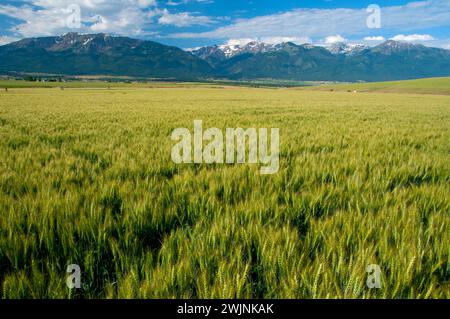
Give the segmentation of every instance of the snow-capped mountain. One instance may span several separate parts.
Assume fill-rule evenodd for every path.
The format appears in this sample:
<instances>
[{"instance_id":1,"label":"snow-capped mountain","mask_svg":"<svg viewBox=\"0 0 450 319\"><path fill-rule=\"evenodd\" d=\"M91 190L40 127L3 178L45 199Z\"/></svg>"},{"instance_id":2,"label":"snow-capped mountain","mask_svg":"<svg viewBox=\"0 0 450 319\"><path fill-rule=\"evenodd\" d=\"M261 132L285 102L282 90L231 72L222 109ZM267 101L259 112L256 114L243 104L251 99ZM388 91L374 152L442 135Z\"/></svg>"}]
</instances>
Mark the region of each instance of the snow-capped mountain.
<instances>
[{"instance_id":1,"label":"snow-capped mountain","mask_svg":"<svg viewBox=\"0 0 450 319\"><path fill-rule=\"evenodd\" d=\"M184 75L194 78L198 76L204 77L214 74L214 70L204 61L178 48L164 45L155 42L103 34L88 34L68 33L61 36L57 36L25 39L5 45L0 47L0 73L17 72L44 73L67 75L127 75L141 77L177 78Z\"/></svg>"},{"instance_id":2,"label":"snow-capped mountain","mask_svg":"<svg viewBox=\"0 0 450 319\"><path fill-rule=\"evenodd\" d=\"M277 45L265 43L263 42L253 41L243 45L225 45L219 46L220 50L224 53L227 58L230 58L240 54L247 53L263 53L270 52L278 50Z\"/></svg>"},{"instance_id":3,"label":"snow-capped mountain","mask_svg":"<svg viewBox=\"0 0 450 319\"><path fill-rule=\"evenodd\" d=\"M211 67L224 77L237 78L267 78L313 80L327 80L331 79L341 81L375 81L408 79L417 77L444 76L450 74L450 50L426 47L422 45L394 41L390 40L373 47L358 44L342 43L336 43L328 45L297 44L289 42L278 44L269 44L257 42L250 42L244 45L226 45L202 48L191 53L209 63Z\"/></svg>"},{"instance_id":4,"label":"snow-capped mountain","mask_svg":"<svg viewBox=\"0 0 450 319\"><path fill-rule=\"evenodd\" d=\"M256 41L252 41L245 44L228 44L211 46L207 47L203 47L199 49L191 51L194 55L204 58L207 56L214 56L215 58L228 59L232 58L241 54L250 53L255 54L260 53L264 53L276 51L281 49L281 44L270 44Z\"/></svg>"},{"instance_id":5,"label":"snow-capped mountain","mask_svg":"<svg viewBox=\"0 0 450 319\"><path fill-rule=\"evenodd\" d=\"M203 59L208 60L212 59L216 62L226 60L242 54L249 53L255 54L279 51L285 49L287 43L271 44L255 41L253 41L243 45L237 44L229 44L204 47L190 51L195 55ZM330 53L337 55L352 55L369 48L368 46L357 44L352 44L340 42L324 46ZM297 45L306 49L313 49L319 47L310 44Z\"/></svg>"},{"instance_id":6,"label":"snow-capped mountain","mask_svg":"<svg viewBox=\"0 0 450 319\"><path fill-rule=\"evenodd\" d=\"M342 42L338 42L325 46L325 48L329 51L334 54L351 55L358 53L362 51L370 48L369 46L358 44L351 44Z\"/></svg>"},{"instance_id":7,"label":"snow-capped mountain","mask_svg":"<svg viewBox=\"0 0 450 319\"><path fill-rule=\"evenodd\" d=\"M394 41L390 40L374 47L337 43L328 47L306 44L300 45L290 42L275 44L254 41L243 44L233 44L200 48L191 52L153 42L102 34L84 34L69 33L62 36L24 39L0 47L0 74L37 73L68 75L105 75L179 79L206 79L210 78L245 79L268 79L327 81L381 81L444 76L450 76L450 51L421 45Z\"/></svg>"},{"instance_id":8,"label":"snow-capped mountain","mask_svg":"<svg viewBox=\"0 0 450 319\"><path fill-rule=\"evenodd\" d=\"M385 42L374 48L375 49L385 54L389 54L401 52L407 52L413 50L426 50L430 48L423 46L425 45L411 43L395 41L393 40L389 40Z\"/></svg>"}]
</instances>

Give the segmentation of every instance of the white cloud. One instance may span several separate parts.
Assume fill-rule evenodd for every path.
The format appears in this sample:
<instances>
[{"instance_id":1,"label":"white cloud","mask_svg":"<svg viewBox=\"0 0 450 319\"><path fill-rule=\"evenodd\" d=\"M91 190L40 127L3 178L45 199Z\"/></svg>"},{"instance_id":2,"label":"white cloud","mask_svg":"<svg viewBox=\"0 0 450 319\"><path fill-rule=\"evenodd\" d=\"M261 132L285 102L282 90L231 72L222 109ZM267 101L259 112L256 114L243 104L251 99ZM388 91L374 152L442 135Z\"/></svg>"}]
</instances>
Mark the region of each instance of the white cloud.
<instances>
[{"instance_id":1,"label":"white cloud","mask_svg":"<svg viewBox=\"0 0 450 319\"><path fill-rule=\"evenodd\" d=\"M152 6L156 6L156 0L138 0L139 6L142 8L147 8Z\"/></svg>"},{"instance_id":2,"label":"white cloud","mask_svg":"<svg viewBox=\"0 0 450 319\"><path fill-rule=\"evenodd\" d=\"M25 4L19 7L8 5L0 5L0 14L15 18L23 22L15 26L11 31L18 35L26 37L35 36L55 35L71 31L85 32L98 31L103 31L113 33L131 35L139 35L143 33L145 24L151 23L151 18L156 14L152 10L157 2L153 0L72 0L69 2L65 0L25 0ZM79 6L81 10L81 28L77 29L71 29L67 22L73 12L68 10L69 5Z\"/></svg>"},{"instance_id":3,"label":"white cloud","mask_svg":"<svg viewBox=\"0 0 450 319\"><path fill-rule=\"evenodd\" d=\"M185 48L182 50L189 52L195 51L200 49L204 47L200 46L198 47L189 48Z\"/></svg>"},{"instance_id":4,"label":"white cloud","mask_svg":"<svg viewBox=\"0 0 450 319\"><path fill-rule=\"evenodd\" d=\"M385 37L381 36L367 36L369 37L365 37L364 40L367 41L384 41L386 40Z\"/></svg>"},{"instance_id":5,"label":"white cloud","mask_svg":"<svg viewBox=\"0 0 450 319\"><path fill-rule=\"evenodd\" d=\"M339 9L297 9L290 11L247 19L236 20L233 24L215 29L207 32L175 34L171 37L192 38L223 38L275 37L324 37L329 36L331 30L338 30L342 36L359 36L372 30L367 27L367 20L370 15L365 8L355 9L337 8ZM415 2L400 6L387 6L381 8L381 20L383 30L398 31L404 32L426 28L450 25L450 0L427 0Z\"/></svg>"},{"instance_id":6,"label":"white cloud","mask_svg":"<svg viewBox=\"0 0 450 319\"><path fill-rule=\"evenodd\" d=\"M340 35L333 35L335 36L330 36L326 37L325 42L327 44L332 44L336 43L347 42L347 40L343 37Z\"/></svg>"},{"instance_id":7,"label":"white cloud","mask_svg":"<svg viewBox=\"0 0 450 319\"><path fill-rule=\"evenodd\" d=\"M429 41L435 40L431 35L425 34L418 34L406 35L400 34L391 38L391 40L400 41L412 42Z\"/></svg>"},{"instance_id":8,"label":"white cloud","mask_svg":"<svg viewBox=\"0 0 450 319\"><path fill-rule=\"evenodd\" d=\"M230 39L223 45L232 46L242 46L254 41L258 41L257 40L256 38L243 38L241 39Z\"/></svg>"},{"instance_id":9,"label":"white cloud","mask_svg":"<svg viewBox=\"0 0 450 319\"><path fill-rule=\"evenodd\" d=\"M177 2L175 1L169 0L166 4L166 5L171 6L177 6L191 2L196 2L209 4L215 2L212 0L182 0Z\"/></svg>"},{"instance_id":10,"label":"white cloud","mask_svg":"<svg viewBox=\"0 0 450 319\"><path fill-rule=\"evenodd\" d=\"M15 37L5 36L0 36L0 46L3 45L13 42L18 41L19 39Z\"/></svg>"},{"instance_id":11,"label":"white cloud","mask_svg":"<svg viewBox=\"0 0 450 319\"><path fill-rule=\"evenodd\" d=\"M449 50L450 50L450 43L445 45L444 44L443 48Z\"/></svg>"},{"instance_id":12,"label":"white cloud","mask_svg":"<svg viewBox=\"0 0 450 319\"><path fill-rule=\"evenodd\" d=\"M263 37L258 41L264 42L270 44L276 44L290 42L297 44L301 44L310 43L312 42L310 38L308 37Z\"/></svg>"},{"instance_id":13,"label":"white cloud","mask_svg":"<svg viewBox=\"0 0 450 319\"><path fill-rule=\"evenodd\" d=\"M212 23L212 18L197 15L187 12L173 14L166 10L160 10L157 6L157 1L152 0L55 0L24 0L25 4L19 7L10 5L0 5L0 14L23 21L10 30L18 36L27 37L57 35L71 31L84 33L95 32L104 32L123 35L137 36L149 34L154 34L154 32L148 32L152 24L159 23L165 25L185 26L194 25L206 25ZM81 14L81 27L74 29L67 22L73 11L68 10L69 5L79 6Z\"/></svg>"},{"instance_id":14,"label":"white cloud","mask_svg":"<svg viewBox=\"0 0 450 319\"><path fill-rule=\"evenodd\" d=\"M214 22L210 17L204 16L194 15L188 12L186 12L171 14L167 9L163 9L161 17L158 20L159 23L163 25L173 25L179 27L183 27L195 25L208 25Z\"/></svg>"}]
</instances>

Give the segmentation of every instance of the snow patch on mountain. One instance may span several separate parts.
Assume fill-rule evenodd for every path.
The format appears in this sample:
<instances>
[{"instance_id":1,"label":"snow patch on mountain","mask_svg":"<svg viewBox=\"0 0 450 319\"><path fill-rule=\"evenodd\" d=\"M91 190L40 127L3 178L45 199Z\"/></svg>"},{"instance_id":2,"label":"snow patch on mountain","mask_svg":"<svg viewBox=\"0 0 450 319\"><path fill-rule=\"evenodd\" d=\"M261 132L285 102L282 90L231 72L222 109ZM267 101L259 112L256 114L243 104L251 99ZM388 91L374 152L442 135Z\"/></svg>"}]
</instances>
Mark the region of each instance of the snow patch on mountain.
<instances>
[{"instance_id":1,"label":"snow patch on mountain","mask_svg":"<svg viewBox=\"0 0 450 319\"><path fill-rule=\"evenodd\" d=\"M325 48L333 54L344 55L353 55L362 51L369 48L369 46L367 46L360 44L353 44L341 42L337 42L329 45L326 45Z\"/></svg>"},{"instance_id":2,"label":"snow patch on mountain","mask_svg":"<svg viewBox=\"0 0 450 319\"><path fill-rule=\"evenodd\" d=\"M288 42L275 44L256 41L240 42L235 42L231 41L226 44L197 48L189 51L198 56L204 58L213 55L217 57L221 56L225 59L229 59L242 54L249 53L255 54L279 51L285 49ZM335 42L337 43L327 44L322 47L324 47L333 54L340 55L353 55L371 47L360 44L353 44L341 42ZM311 50L321 46L317 46L307 43L300 45L292 43L292 45L304 48L304 49Z\"/></svg>"}]
</instances>

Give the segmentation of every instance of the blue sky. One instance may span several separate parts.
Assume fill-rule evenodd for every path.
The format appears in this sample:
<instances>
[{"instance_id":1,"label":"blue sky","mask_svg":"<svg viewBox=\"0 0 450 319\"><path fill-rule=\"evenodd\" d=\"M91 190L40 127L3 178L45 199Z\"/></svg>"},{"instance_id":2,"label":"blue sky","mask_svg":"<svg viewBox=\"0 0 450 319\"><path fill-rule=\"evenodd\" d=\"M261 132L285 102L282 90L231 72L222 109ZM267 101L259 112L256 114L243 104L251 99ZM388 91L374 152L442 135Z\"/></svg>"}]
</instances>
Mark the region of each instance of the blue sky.
<instances>
[{"instance_id":1,"label":"blue sky","mask_svg":"<svg viewBox=\"0 0 450 319\"><path fill-rule=\"evenodd\" d=\"M101 32L152 40L185 48L190 48L213 44L234 43L241 43L253 40L259 40L273 43L286 41L321 44L343 41L354 43L377 44L385 40L390 39L421 43L430 46L450 48L450 0L421 0L417 1L397 0L295 0L86 0L0 0L0 45L26 37L58 35L68 32L95 33ZM368 12L368 7L373 4L378 6ZM379 16L380 25L376 23Z\"/></svg>"}]
</instances>

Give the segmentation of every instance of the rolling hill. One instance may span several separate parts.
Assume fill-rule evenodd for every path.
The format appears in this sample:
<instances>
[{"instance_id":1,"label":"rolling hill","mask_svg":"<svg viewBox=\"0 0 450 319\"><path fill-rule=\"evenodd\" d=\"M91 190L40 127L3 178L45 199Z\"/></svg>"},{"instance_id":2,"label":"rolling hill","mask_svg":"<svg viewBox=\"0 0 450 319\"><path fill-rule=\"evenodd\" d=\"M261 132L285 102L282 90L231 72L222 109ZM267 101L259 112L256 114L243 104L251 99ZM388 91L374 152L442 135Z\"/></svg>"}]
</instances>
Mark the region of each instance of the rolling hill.
<instances>
[{"instance_id":1,"label":"rolling hill","mask_svg":"<svg viewBox=\"0 0 450 319\"><path fill-rule=\"evenodd\" d=\"M450 77L445 77L443 78L432 78L412 80L388 82L359 83L351 84L325 85L321 86L309 87L306 89L310 90L343 91L371 92L390 93L406 93L429 94L433 94L450 95Z\"/></svg>"}]
</instances>

